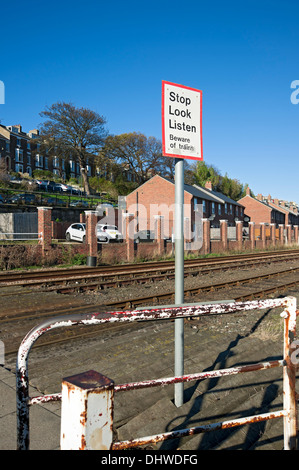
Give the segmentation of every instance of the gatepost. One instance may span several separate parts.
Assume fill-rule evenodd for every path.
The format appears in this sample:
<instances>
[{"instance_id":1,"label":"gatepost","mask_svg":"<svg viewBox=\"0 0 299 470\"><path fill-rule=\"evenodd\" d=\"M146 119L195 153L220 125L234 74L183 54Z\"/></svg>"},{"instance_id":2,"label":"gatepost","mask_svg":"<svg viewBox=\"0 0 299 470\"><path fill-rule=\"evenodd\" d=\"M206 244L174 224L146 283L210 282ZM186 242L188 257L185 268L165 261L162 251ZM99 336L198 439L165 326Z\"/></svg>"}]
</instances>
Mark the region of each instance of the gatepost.
<instances>
[{"instance_id":1,"label":"gatepost","mask_svg":"<svg viewBox=\"0 0 299 470\"><path fill-rule=\"evenodd\" d=\"M227 220L220 220L220 227L221 237L222 247L223 251L227 251L228 245L228 224Z\"/></svg>"},{"instance_id":2,"label":"gatepost","mask_svg":"<svg viewBox=\"0 0 299 470\"><path fill-rule=\"evenodd\" d=\"M254 249L255 247L255 222L251 221L250 223L249 221L249 237L251 244L251 249Z\"/></svg>"},{"instance_id":3,"label":"gatepost","mask_svg":"<svg viewBox=\"0 0 299 470\"><path fill-rule=\"evenodd\" d=\"M97 216L98 215L96 211L85 211L86 223L86 239L85 241L88 245L88 254L91 259L97 258L98 252L98 243L96 234Z\"/></svg>"},{"instance_id":4,"label":"gatepost","mask_svg":"<svg viewBox=\"0 0 299 470\"><path fill-rule=\"evenodd\" d=\"M133 224L134 218L134 214L130 213L124 213L123 216L125 223L125 229L124 227L126 240L127 262L133 262L134 260L134 228Z\"/></svg>"},{"instance_id":5,"label":"gatepost","mask_svg":"<svg viewBox=\"0 0 299 470\"><path fill-rule=\"evenodd\" d=\"M236 238L238 246L238 249L241 250L243 245L243 222L241 221L236 221Z\"/></svg>"},{"instance_id":6,"label":"gatepost","mask_svg":"<svg viewBox=\"0 0 299 470\"><path fill-rule=\"evenodd\" d=\"M276 225L273 223L270 224L271 242L274 247L276 243Z\"/></svg>"},{"instance_id":7,"label":"gatepost","mask_svg":"<svg viewBox=\"0 0 299 470\"><path fill-rule=\"evenodd\" d=\"M39 242L42 246L43 253L44 255L44 251L48 249L51 245L52 241L52 219L51 221L52 213L52 208L50 207L38 207L38 226Z\"/></svg>"},{"instance_id":8,"label":"gatepost","mask_svg":"<svg viewBox=\"0 0 299 470\"><path fill-rule=\"evenodd\" d=\"M156 222L155 225L155 238L157 242L158 254L161 255L164 253L164 216L160 215L155 215L154 218Z\"/></svg>"}]
</instances>

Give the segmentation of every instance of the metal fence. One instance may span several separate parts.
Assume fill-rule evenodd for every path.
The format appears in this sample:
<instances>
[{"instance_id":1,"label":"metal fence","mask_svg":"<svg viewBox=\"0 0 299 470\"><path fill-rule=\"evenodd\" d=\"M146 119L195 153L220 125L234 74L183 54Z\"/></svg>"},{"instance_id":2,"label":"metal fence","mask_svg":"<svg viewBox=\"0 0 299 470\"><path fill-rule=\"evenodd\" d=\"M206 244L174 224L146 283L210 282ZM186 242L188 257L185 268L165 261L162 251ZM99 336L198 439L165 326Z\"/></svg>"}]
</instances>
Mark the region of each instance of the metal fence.
<instances>
[{"instance_id":1,"label":"metal fence","mask_svg":"<svg viewBox=\"0 0 299 470\"><path fill-rule=\"evenodd\" d=\"M42 233L17 233L13 232L9 233L10 232L4 233L5 232L0 232L0 240L8 240L6 241L13 240L19 240L23 241L32 240L42 240Z\"/></svg>"},{"instance_id":2,"label":"metal fence","mask_svg":"<svg viewBox=\"0 0 299 470\"><path fill-rule=\"evenodd\" d=\"M296 424L297 412L296 394L295 390L296 364L294 360L294 349L296 333L296 300L293 296L281 299L273 299L242 302L203 304L179 307L156 308L121 312L84 314L54 318L46 321L29 332L22 342L18 353L16 374L17 382L17 445L19 450L29 450L29 407L35 404L53 401L62 401L61 450L74 449L109 449L116 450L160 442L166 439L175 438L279 418L283 418L284 441L284 450L295 450L297 428ZM29 396L28 357L32 346L39 337L47 332L60 327L72 327L78 325L96 325L105 323L143 321L159 319L168 320L209 315L243 312L259 309L283 307L281 316L284 320L284 337L283 356L281 360L263 362L227 369L199 373L183 376L116 385L109 379L96 372L92 371L76 376L64 379L61 393L31 398ZM112 442L113 417L113 397L115 392L120 392L204 379L273 368L283 367L283 409L273 412L181 430L120 442ZM89 420L81 418L87 415L87 404ZM97 429L96 438L92 429Z\"/></svg>"}]
</instances>

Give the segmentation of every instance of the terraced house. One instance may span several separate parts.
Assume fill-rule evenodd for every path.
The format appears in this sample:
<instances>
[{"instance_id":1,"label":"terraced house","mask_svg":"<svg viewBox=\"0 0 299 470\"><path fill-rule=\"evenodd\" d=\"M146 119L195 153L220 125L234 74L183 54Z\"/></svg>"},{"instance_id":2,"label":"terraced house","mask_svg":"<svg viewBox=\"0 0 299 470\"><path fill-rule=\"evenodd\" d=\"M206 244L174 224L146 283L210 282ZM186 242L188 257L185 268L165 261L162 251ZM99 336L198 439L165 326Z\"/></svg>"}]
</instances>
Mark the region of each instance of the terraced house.
<instances>
[{"instance_id":1,"label":"terraced house","mask_svg":"<svg viewBox=\"0 0 299 470\"><path fill-rule=\"evenodd\" d=\"M58 156L48 150L46 145L40 143L36 140L39 136L39 131L36 129L32 130L27 133L23 131L21 125L4 126L0 123L0 156L5 163L7 170L20 173L26 173L32 177L34 170L45 170L50 172L65 179L67 174L71 177L78 178L80 175L80 168L78 163L73 159L66 159ZM87 169L89 177L93 174L93 169L90 164Z\"/></svg>"},{"instance_id":2,"label":"terraced house","mask_svg":"<svg viewBox=\"0 0 299 470\"><path fill-rule=\"evenodd\" d=\"M164 220L164 233L166 237L170 237L174 231L175 193L175 185L173 181L159 175L156 175L132 192L126 196L126 210L134 215L136 223L136 231L141 230L148 230L153 228L155 217L162 215ZM197 227L196 227L198 219L209 219L211 228L220 228L221 221L227 221L228 227L233 227L237 221L244 221L244 208L242 204L237 202L222 194L213 190L211 183L207 183L205 188L197 185L184 184L184 209L185 227L186 233L190 232L196 235Z\"/></svg>"}]
</instances>

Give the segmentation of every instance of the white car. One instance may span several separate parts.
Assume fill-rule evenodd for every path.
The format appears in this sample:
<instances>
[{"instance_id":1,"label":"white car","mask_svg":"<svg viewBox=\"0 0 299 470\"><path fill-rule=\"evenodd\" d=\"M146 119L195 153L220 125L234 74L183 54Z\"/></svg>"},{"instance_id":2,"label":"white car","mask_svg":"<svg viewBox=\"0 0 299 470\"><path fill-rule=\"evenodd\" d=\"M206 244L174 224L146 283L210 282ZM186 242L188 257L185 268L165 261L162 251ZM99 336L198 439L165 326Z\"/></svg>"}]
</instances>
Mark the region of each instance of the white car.
<instances>
[{"instance_id":1,"label":"white car","mask_svg":"<svg viewBox=\"0 0 299 470\"><path fill-rule=\"evenodd\" d=\"M69 241L73 240L76 241L85 242L86 234L86 224L84 223L76 223L71 225L70 225L66 231L66 240Z\"/></svg>"},{"instance_id":2,"label":"white car","mask_svg":"<svg viewBox=\"0 0 299 470\"><path fill-rule=\"evenodd\" d=\"M112 241L116 241L121 242L123 241L123 238L122 234L115 225L103 224L97 224L97 236L98 240L104 242L108 243Z\"/></svg>"},{"instance_id":3,"label":"white car","mask_svg":"<svg viewBox=\"0 0 299 470\"><path fill-rule=\"evenodd\" d=\"M122 234L118 230L116 226L109 225L105 224L97 224L97 237L98 241L103 242L109 243L111 241L123 241ZM86 236L86 223L76 223L71 225L70 225L66 231L66 241L74 241L85 242Z\"/></svg>"}]
</instances>

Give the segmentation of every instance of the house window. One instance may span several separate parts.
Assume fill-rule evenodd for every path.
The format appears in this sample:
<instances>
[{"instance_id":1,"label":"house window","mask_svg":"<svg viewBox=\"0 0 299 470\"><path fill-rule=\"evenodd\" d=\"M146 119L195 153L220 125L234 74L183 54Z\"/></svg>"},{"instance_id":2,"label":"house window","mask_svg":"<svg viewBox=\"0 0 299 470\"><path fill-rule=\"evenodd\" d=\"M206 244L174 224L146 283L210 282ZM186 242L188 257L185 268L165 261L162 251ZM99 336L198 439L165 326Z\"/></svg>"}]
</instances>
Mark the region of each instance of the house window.
<instances>
[{"instance_id":1,"label":"house window","mask_svg":"<svg viewBox=\"0 0 299 470\"><path fill-rule=\"evenodd\" d=\"M18 172L23 173L23 165L21 164L15 164L15 171Z\"/></svg>"},{"instance_id":2,"label":"house window","mask_svg":"<svg viewBox=\"0 0 299 470\"><path fill-rule=\"evenodd\" d=\"M43 156L42 156L38 154L36 156L36 167L42 168L43 166Z\"/></svg>"},{"instance_id":3,"label":"house window","mask_svg":"<svg viewBox=\"0 0 299 470\"><path fill-rule=\"evenodd\" d=\"M53 162L53 167L55 168L59 168L59 158L55 156Z\"/></svg>"},{"instance_id":4,"label":"house window","mask_svg":"<svg viewBox=\"0 0 299 470\"><path fill-rule=\"evenodd\" d=\"M206 210L206 200L202 200L203 207L203 211L205 214Z\"/></svg>"},{"instance_id":5,"label":"house window","mask_svg":"<svg viewBox=\"0 0 299 470\"><path fill-rule=\"evenodd\" d=\"M232 204L230 204L229 210L229 214L232 214Z\"/></svg>"},{"instance_id":6,"label":"house window","mask_svg":"<svg viewBox=\"0 0 299 470\"><path fill-rule=\"evenodd\" d=\"M10 152L10 142L6 142L6 152Z\"/></svg>"},{"instance_id":7,"label":"house window","mask_svg":"<svg viewBox=\"0 0 299 470\"><path fill-rule=\"evenodd\" d=\"M69 162L70 168L70 170L73 174L75 171L75 165L74 161L70 160Z\"/></svg>"},{"instance_id":8,"label":"house window","mask_svg":"<svg viewBox=\"0 0 299 470\"><path fill-rule=\"evenodd\" d=\"M221 215L221 204L218 204L218 214Z\"/></svg>"},{"instance_id":9,"label":"house window","mask_svg":"<svg viewBox=\"0 0 299 470\"><path fill-rule=\"evenodd\" d=\"M17 163L21 162L22 164L23 160L23 150L18 148L16 148L15 151L15 159Z\"/></svg>"},{"instance_id":10,"label":"house window","mask_svg":"<svg viewBox=\"0 0 299 470\"><path fill-rule=\"evenodd\" d=\"M21 147L21 139L17 138L17 146L20 147Z\"/></svg>"},{"instance_id":11,"label":"house window","mask_svg":"<svg viewBox=\"0 0 299 470\"><path fill-rule=\"evenodd\" d=\"M227 203L225 203L225 212L227 215L228 212Z\"/></svg>"},{"instance_id":12,"label":"house window","mask_svg":"<svg viewBox=\"0 0 299 470\"><path fill-rule=\"evenodd\" d=\"M47 169L48 171L48 157L45 157L44 162L46 171Z\"/></svg>"},{"instance_id":13,"label":"house window","mask_svg":"<svg viewBox=\"0 0 299 470\"><path fill-rule=\"evenodd\" d=\"M215 214L215 204L216 203L212 202L212 212L211 210L212 214Z\"/></svg>"}]
</instances>

